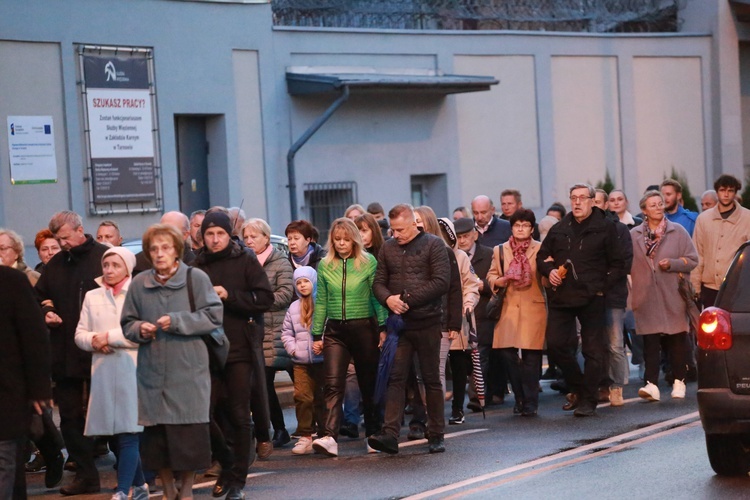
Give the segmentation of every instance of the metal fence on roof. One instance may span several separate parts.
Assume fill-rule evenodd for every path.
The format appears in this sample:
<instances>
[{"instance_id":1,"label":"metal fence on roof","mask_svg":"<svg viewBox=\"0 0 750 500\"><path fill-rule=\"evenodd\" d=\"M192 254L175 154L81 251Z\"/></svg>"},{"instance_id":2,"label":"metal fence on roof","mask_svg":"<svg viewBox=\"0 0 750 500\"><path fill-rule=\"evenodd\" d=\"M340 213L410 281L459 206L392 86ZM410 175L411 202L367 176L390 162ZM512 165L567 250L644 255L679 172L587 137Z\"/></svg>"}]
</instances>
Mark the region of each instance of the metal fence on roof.
<instances>
[{"instance_id":1,"label":"metal fence on roof","mask_svg":"<svg viewBox=\"0 0 750 500\"><path fill-rule=\"evenodd\" d=\"M274 25L308 27L338 27L392 29L562 31L567 32L676 32L679 28L679 12L687 0L272 0Z\"/></svg>"}]
</instances>

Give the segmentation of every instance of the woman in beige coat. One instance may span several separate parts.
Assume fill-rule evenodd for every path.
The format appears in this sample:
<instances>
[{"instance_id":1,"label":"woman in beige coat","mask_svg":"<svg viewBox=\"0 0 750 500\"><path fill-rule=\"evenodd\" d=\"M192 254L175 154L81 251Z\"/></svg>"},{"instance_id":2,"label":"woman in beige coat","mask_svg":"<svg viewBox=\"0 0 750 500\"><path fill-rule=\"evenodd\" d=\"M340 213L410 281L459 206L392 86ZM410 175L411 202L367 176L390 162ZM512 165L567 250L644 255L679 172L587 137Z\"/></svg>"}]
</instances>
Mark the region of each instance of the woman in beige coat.
<instances>
[{"instance_id":1,"label":"woman in beige coat","mask_svg":"<svg viewBox=\"0 0 750 500\"><path fill-rule=\"evenodd\" d=\"M536 256L541 244L530 237L536 222L534 212L521 208L510 217L512 235L508 242L494 248L493 262L486 278L495 294L504 287L506 291L500 318L494 329L493 348L500 349L508 367L509 377L516 399L515 413L530 417L537 415L539 380L547 317L545 297L536 265ZM517 357L520 348L521 358Z\"/></svg>"}]
</instances>

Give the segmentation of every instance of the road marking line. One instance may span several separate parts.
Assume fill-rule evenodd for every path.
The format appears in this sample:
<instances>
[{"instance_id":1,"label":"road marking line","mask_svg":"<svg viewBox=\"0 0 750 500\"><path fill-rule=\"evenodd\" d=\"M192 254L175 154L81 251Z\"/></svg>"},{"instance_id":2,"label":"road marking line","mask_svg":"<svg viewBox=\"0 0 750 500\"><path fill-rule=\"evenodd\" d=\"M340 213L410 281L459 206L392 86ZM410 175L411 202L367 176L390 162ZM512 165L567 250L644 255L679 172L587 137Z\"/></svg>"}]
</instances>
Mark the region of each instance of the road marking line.
<instances>
[{"instance_id":1,"label":"road marking line","mask_svg":"<svg viewBox=\"0 0 750 500\"><path fill-rule=\"evenodd\" d=\"M427 491L405 498L411 500L422 499L452 491L484 481L527 469L582 453L614 443L623 441L667 427L683 424L683 423L700 417L697 411L691 413L609 438L552 455L547 456L504 469L478 476L431 490Z\"/></svg>"},{"instance_id":2,"label":"road marking line","mask_svg":"<svg viewBox=\"0 0 750 500\"><path fill-rule=\"evenodd\" d=\"M589 454L573 458L563 462L551 465L538 469L531 470L521 474L506 478L451 495L443 498L443 500L452 500L477 494L514 481L531 477L542 474L546 472L570 466L638 445L656 439L668 436L701 425L701 421L696 421L688 424L663 431L631 441Z\"/></svg>"},{"instance_id":3,"label":"road marking line","mask_svg":"<svg viewBox=\"0 0 750 500\"><path fill-rule=\"evenodd\" d=\"M483 428L478 429L470 429L447 434L444 435L444 438L447 439L489 430L489 429ZM427 443L429 441L426 439L420 439L418 440L407 441L403 443L399 443L399 449L403 448Z\"/></svg>"},{"instance_id":4,"label":"road marking line","mask_svg":"<svg viewBox=\"0 0 750 500\"><path fill-rule=\"evenodd\" d=\"M212 480L207 482L199 483L193 485L193 490L199 489L212 486L215 484L216 480ZM276 473L273 471L264 471L262 472L252 473L247 475L248 479L264 475ZM158 490L155 492L149 494L149 498L154 497L163 497L163 491Z\"/></svg>"}]
</instances>

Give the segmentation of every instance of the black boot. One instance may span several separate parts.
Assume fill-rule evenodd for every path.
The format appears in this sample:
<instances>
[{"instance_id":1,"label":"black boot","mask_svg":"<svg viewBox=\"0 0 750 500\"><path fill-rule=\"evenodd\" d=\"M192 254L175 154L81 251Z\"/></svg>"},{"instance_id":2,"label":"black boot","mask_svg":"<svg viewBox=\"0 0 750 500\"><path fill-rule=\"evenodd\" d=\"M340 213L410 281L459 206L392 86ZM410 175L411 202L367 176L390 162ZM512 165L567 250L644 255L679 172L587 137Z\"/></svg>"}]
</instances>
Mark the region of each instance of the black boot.
<instances>
[{"instance_id":1,"label":"black boot","mask_svg":"<svg viewBox=\"0 0 750 500\"><path fill-rule=\"evenodd\" d=\"M445 452L444 439L443 435L434 434L429 437L429 453L433 454L434 453L441 453Z\"/></svg>"},{"instance_id":2,"label":"black boot","mask_svg":"<svg viewBox=\"0 0 750 500\"><path fill-rule=\"evenodd\" d=\"M272 441L274 448L280 448L289 443L291 440L290 436L287 430L285 429L278 429L274 431L274 435Z\"/></svg>"}]
</instances>

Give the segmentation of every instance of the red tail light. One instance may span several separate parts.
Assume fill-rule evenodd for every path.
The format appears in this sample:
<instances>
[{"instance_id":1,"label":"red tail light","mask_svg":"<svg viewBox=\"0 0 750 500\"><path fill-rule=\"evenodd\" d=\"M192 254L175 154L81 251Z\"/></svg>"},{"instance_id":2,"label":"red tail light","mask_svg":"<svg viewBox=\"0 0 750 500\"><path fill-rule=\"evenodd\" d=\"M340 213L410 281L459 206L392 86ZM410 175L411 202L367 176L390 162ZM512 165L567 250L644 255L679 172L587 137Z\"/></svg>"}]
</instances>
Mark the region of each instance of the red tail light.
<instances>
[{"instance_id":1,"label":"red tail light","mask_svg":"<svg viewBox=\"0 0 750 500\"><path fill-rule=\"evenodd\" d=\"M704 310L700 317L700 327L697 333L699 348L706 350L729 350L732 346L732 334L730 314L724 310L714 307L709 307Z\"/></svg>"}]
</instances>

